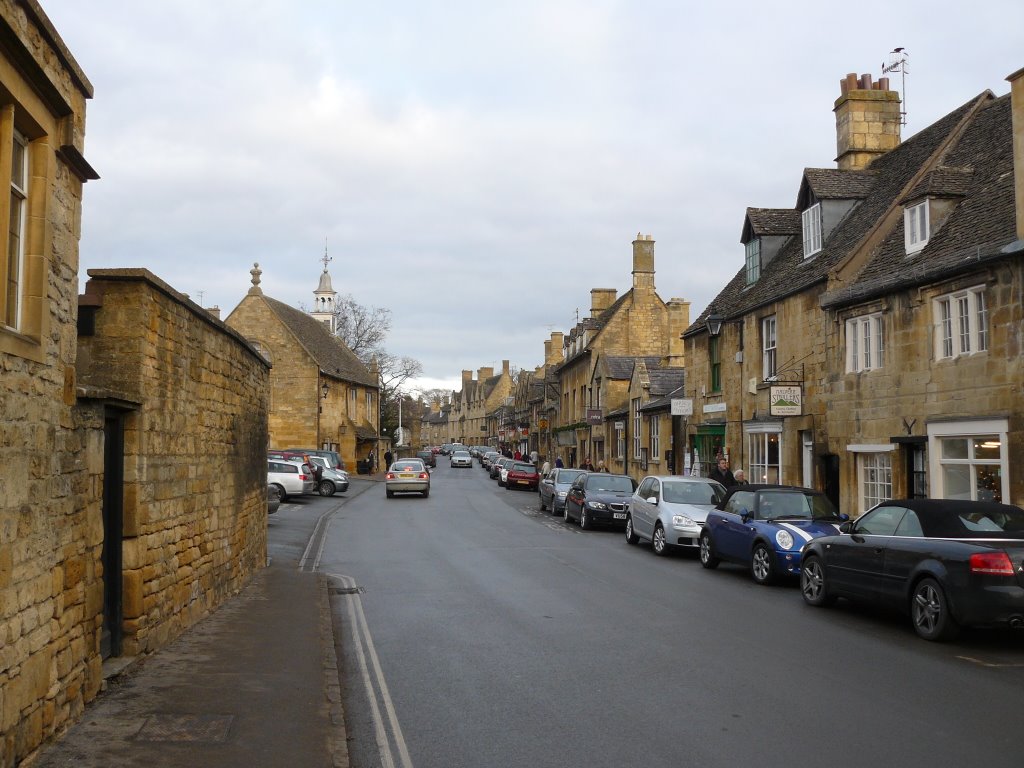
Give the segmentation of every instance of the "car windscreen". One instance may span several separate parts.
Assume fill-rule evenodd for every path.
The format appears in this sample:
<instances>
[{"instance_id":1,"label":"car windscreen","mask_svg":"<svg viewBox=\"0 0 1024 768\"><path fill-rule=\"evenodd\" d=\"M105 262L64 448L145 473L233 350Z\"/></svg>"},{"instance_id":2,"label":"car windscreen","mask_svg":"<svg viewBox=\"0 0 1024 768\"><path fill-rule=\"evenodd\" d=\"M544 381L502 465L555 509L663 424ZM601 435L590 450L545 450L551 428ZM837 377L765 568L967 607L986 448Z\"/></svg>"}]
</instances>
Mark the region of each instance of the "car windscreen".
<instances>
[{"instance_id":1,"label":"car windscreen","mask_svg":"<svg viewBox=\"0 0 1024 768\"><path fill-rule=\"evenodd\" d=\"M587 490L592 491L625 492L632 493L634 489L631 479L625 476L608 475L603 473L592 473L588 478L586 482Z\"/></svg>"},{"instance_id":2,"label":"car windscreen","mask_svg":"<svg viewBox=\"0 0 1024 768\"><path fill-rule=\"evenodd\" d=\"M532 464L518 463L514 463L511 467L510 471L518 472L531 473L535 473L535 469Z\"/></svg>"},{"instance_id":3,"label":"car windscreen","mask_svg":"<svg viewBox=\"0 0 1024 768\"><path fill-rule=\"evenodd\" d=\"M766 490L761 492L758 513L760 519L794 518L815 519L838 519L838 514L828 498L820 494L805 493L790 491L776 491Z\"/></svg>"},{"instance_id":4,"label":"car windscreen","mask_svg":"<svg viewBox=\"0 0 1024 768\"><path fill-rule=\"evenodd\" d=\"M720 484L707 482L685 482L663 481L662 486L662 497L664 501L672 503L682 503L700 505L716 505L724 499L725 489Z\"/></svg>"},{"instance_id":5,"label":"car windscreen","mask_svg":"<svg viewBox=\"0 0 1024 768\"><path fill-rule=\"evenodd\" d=\"M571 485L580 475L584 474L584 471L580 470L563 470L558 471L557 482L559 484Z\"/></svg>"},{"instance_id":6,"label":"car windscreen","mask_svg":"<svg viewBox=\"0 0 1024 768\"><path fill-rule=\"evenodd\" d=\"M404 472L413 471L419 472L424 471L425 468L422 462L417 460L418 461L406 461L393 463L392 467L392 471Z\"/></svg>"}]
</instances>

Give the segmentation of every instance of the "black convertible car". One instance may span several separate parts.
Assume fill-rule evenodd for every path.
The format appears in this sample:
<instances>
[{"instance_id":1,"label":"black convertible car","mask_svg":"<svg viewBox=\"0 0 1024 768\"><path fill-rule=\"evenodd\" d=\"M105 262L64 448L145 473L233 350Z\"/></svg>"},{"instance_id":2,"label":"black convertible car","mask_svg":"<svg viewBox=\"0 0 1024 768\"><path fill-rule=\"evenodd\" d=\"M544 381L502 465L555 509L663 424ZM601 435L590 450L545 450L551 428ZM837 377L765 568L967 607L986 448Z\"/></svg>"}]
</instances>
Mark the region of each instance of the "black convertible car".
<instances>
[{"instance_id":1,"label":"black convertible car","mask_svg":"<svg viewBox=\"0 0 1024 768\"><path fill-rule=\"evenodd\" d=\"M855 520L841 525L841 534L813 539L804 550L800 585L805 602L816 607L832 603L838 597L893 607L908 613L919 636L929 641L952 638L960 625L1024 627L1024 510L1015 506L989 502L917 499L885 501Z\"/></svg>"}]
</instances>

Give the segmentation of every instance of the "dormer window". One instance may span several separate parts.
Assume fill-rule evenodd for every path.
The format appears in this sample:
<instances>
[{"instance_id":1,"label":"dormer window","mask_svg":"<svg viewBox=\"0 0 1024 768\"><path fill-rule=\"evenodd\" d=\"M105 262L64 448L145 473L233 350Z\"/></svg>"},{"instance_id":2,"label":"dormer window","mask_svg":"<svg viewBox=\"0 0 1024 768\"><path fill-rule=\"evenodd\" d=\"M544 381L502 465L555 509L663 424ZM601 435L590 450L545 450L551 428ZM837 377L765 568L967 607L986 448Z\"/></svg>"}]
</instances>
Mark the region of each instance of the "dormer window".
<instances>
[{"instance_id":1,"label":"dormer window","mask_svg":"<svg viewBox=\"0 0 1024 768\"><path fill-rule=\"evenodd\" d=\"M804 258L807 258L821 251L822 247L822 229L821 204L817 203L802 213L803 251Z\"/></svg>"},{"instance_id":2,"label":"dormer window","mask_svg":"<svg viewBox=\"0 0 1024 768\"><path fill-rule=\"evenodd\" d=\"M927 200L918 204L905 208L904 213L905 237L905 245L907 256L916 253L923 249L928 242L930 233L929 222L929 205Z\"/></svg>"},{"instance_id":3,"label":"dormer window","mask_svg":"<svg viewBox=\"0 0 1024 768\"><path fill-rule=\"evenodd\" d=\"M754 238L745 244L746 278L746 284L751 285L759 279L761 265L760 248L760 238Z\"/></svg>"}]
</instances>

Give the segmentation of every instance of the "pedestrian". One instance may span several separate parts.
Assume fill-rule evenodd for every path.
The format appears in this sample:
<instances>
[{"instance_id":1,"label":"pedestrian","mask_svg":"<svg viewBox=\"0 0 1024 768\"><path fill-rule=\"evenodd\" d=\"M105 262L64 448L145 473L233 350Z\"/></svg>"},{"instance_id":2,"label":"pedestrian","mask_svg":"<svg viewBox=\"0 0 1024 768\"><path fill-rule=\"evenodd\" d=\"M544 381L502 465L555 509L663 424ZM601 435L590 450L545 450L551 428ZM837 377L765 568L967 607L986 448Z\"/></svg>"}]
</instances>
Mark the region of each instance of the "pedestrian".
<instances>
[{"instance_id":1,"label":"pedestrian","mask_svg":"<svg viewBox=\"0 0 1024 768\"><path fill-rule=\"evenodd\" d=\"M539 453L535 450L530 451L530 459L534 466L538 465L539 457Z\"/></svg>"},{"instance_id":2,"label":"pedestrian","mask_svg":"<svg viewBox=\"0 0 1024 768\"><path fill-rule=\"evenodd\" d=\"M367 455L366 461L367 471L371 474L375 472L375 457L374 452L371 448Z\"/></svg>"},{"instance_id":3,"label":"pedestrian","mask_svg":"<svg viewBox=\"0 0 1024 768\"><path fill-rule=\"evenodd\" d=\"M522 459L522 455L521 451L517 448L514 453L513 458L517 461Z\"/></svg>"},{"instance_id":4,"label":"pedestrian","mask_svg":"<svg viewBox=\"0 0 1024 768\"><path fill-rule=\"evenodd\" d=\"M589 456L586 456L580 468L587 471L594 471L594 466Z\"/></svg>"},{"instance_id":5,"label":"pedestrian","mask_svg":"<svg viewBox=\"0 0 1024 768\"><path fill-rule=\"evenodd\" d=\"M736 480L733 474L729 468L729 462L726 456L722 455L718 458L716 466L708 473L710 478L719 482L727 488L730 488L736 485Z\"/></svg>"},{"instance_id":6,"label":"pedestrian","mask_svg":"<svg viewBox=\"0 0 1024 768\"><path fill-rule=\"evenodd\" d=\"M549 461L545 460L541 468L540 472L541 476L546 476L550 472L551 466Z\"/></svg>"},{"instance_id":7,"label":"pedestrian","mask_svg":"<svg viewBox=\"0 0 1024 768\"><path fill-rule=\"evenodd\" d=\"M558 468L563 468L564 466L563 460L562 460L561 456L557 456L555 462L555 467Z\"/></svg>"},{"instance_id":8,"label":"pedestrian","mask_svg":"<svg viewBox=\"0 0 1024 768\"><path fill-rule=\"evenodd\" d=\"M390 469L393 459L393 455L389 449L384 455L385 465L385 469Z\"/></svg>"},{"instance_id":9,"label":"pedestrian","mask_svg":"<svg viewBox=\"0 0 1024 768\"><path fill-rule=\"evenodd\" d=\"M604 460L599 460L597 467L597 472L603 472L607 473L609 471L605 464Z\"/></svg>"},{"instance_id":10,"label":"pedestrian","mask_svg":"<svg viewBox=\"0 0 1024 768\"><path fill-rule=\"evenodd\" d=\"M741 486L744 485L749 485L745 479L745 474L743 469L739 469L735 471L734 476L735 485Z\"/></svg>"}]
</instances>

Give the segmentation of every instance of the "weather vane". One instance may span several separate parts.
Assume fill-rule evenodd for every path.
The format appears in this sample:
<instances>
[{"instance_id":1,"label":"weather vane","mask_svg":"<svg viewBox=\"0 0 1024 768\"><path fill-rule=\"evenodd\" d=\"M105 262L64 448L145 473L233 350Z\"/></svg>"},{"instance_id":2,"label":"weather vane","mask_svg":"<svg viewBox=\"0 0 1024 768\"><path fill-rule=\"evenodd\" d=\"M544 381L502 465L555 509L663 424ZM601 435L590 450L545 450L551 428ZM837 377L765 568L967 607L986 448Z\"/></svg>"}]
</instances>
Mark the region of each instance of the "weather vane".
<instances>
[{"instance_id":1,"label":"weather vane","mask_svg":"<svg viewBox=\"0 0 1024 768\"><path fill-rule=\"evenodd\" d=\"M324 272L327 273L328 264L333 260L332 257L328 256L328 248L327 237L325 237L325 248L323 257L321 259L324 265Z\"/></svg>"}]
</instances>

